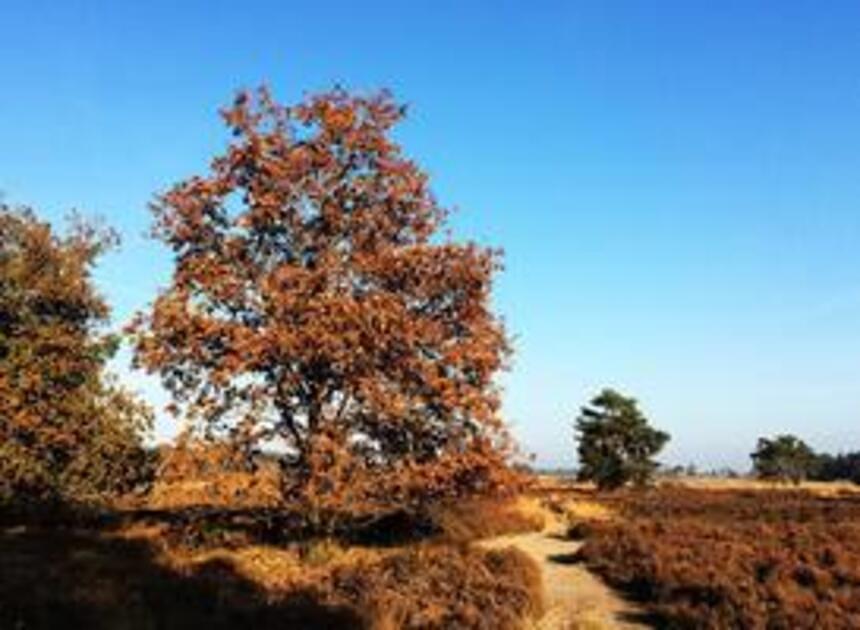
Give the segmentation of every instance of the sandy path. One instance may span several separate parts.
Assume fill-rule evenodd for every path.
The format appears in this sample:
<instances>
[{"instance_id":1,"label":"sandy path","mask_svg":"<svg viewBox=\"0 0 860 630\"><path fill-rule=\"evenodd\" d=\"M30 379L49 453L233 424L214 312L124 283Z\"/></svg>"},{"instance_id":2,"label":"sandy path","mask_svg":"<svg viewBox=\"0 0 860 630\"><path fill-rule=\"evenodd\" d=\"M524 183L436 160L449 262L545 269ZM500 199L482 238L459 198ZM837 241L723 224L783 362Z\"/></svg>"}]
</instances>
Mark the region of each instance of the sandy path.
<instances>
[{"instance_id":1,"label":"sandy path","mask_svg":"<svg viewBox=\"0 0 860 630\"><path fill-rule=\"evenodd\" d=\"M503 548L514 546L531 556L538 564L542 571L546 601L546 614L533 625L541 630L562 630L613 628L631 629L650 627L636 619L641 617L641 611L632 604L624 600L581 564L574 562L573 556L583 543L564 539L559 533L551 529L540 532L503 536L485 540L480 543L485 548Z\"/></svg>"}]
</instances>

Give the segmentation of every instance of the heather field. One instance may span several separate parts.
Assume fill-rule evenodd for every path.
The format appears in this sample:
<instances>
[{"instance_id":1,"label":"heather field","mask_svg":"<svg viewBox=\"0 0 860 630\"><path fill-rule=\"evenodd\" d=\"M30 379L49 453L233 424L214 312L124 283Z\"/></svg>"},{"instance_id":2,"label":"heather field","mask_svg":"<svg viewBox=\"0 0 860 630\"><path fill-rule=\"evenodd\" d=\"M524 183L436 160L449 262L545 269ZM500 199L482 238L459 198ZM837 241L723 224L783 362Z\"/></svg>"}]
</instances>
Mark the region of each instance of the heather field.
<instances>
[{"instance_id":1,"label":"heather field","mask_svg":"<svg viewBox=\"0 0 860 630\"><path fill-rule=\"evenodd\" d=\"M807 483L800 489L745 480L661 482L651 489L598 492L593 485L540 476L518 497L435 503L420 514L393 513L362 528L351 527L322 536L302 527L302 519L271 503L267 477L220 473L196 480L160 480L146 495L130 496L97 510L58 507L52 512L4 512L0 534L0 628L234 628L246 623L265 628L648 628L851 628L860 621L860 493L855 485ZM230 490L244 502L228 501Z\"/></svg>"},{"instance_id":2,"label":"heather field","mask_svg":"<svg viewBox=\"0 0 860 630\"><path fill-rule=\"evenodd\" d=\"M517 629L540 617L544 603L540 568L522 552L511 547L488 551L471 544L480 537L542 528L541 515L510 502L478 502L455 507L439 506L421 522L388 520L358 539L333 536L312 538L290 530L282 516L259 508L241 510L199 505L180 507L176 496L173 509L131 508L93 513L63 511L39 516L4 514L0 538L0 628L33 629L151 629L239 628L247 625L262 628L440 628Z\"/></svg>"},{"instance_id":3,"label":"heather field","mask_svg":"<svg viewBox=\"0 0 860 630\"><path fill-rule=\"evenodd\" d=\"M666 485L646 493L625 493L599 500L614 516L603 520L580 520L568 533L585 541L577 560L648 609L659 627L700 628L851 628L860 625L860 496L854 492L835 493L833 487L820 486L801 491L762 489L753 485L747 490L738 482L732 490Z\"/></svg>"}]
</instances>

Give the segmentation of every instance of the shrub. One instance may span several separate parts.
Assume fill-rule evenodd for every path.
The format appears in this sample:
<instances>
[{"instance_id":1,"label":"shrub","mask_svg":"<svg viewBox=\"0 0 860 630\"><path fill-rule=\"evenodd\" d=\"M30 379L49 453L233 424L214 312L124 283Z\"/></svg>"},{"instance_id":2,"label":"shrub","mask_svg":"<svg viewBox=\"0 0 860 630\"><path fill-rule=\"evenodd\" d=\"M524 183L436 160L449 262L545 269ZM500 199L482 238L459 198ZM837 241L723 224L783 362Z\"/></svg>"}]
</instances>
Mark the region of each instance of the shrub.
<instances>
[{"instance_id":1,"label":"shrub","mask_svg":"<svg viewBox=\"0 0 860 630\"><path fill-rule=\"evenodd\" d=\"M437 629L462 628L496 630L521 628L526 619L538 617L543 607L541 575L539 569L530 558L518 550L483 551L472 548L430 545L416 547L390 556L379 562L365 563L341 569L332 577L332 589L337 597L346 597L357 603L370 627L384 629Z\"/></svg>"}]
</instances>

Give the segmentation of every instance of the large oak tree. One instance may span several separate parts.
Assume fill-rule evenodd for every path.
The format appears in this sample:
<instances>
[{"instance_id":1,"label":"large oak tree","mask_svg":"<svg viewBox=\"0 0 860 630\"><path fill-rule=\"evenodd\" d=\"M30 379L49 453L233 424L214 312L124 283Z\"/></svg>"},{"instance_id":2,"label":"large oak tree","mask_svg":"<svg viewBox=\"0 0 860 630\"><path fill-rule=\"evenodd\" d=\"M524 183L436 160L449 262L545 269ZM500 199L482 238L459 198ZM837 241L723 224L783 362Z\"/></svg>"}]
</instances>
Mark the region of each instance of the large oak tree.
<instances>
[{"instance_id":1,"label":"large oak tree","mask_svg":"<svg viewBox=\"0 0 860 630\"><path fill-rule=\"evenodd\" d=\"M138 362L161 375L183 415L205 434L226 436L250 452L264 445L281 454L286 499L303 499L318 510L409 501L485 488L503 479L509 439L499 415L499 392L493 379L509 352L503 325L490 309L491 279L500 266L499 251L450 241L439 235L447 214L431 193L427 175L402 152L390 133L405 111L386 93L360 97L336 88L287 108L276 103L265 90L241 94L222 114L234 137L224 153L214 158L208 173L181 181L155 201L156 233L176 255L172 281L138 323Z\"/></svg>"}]
</instances>

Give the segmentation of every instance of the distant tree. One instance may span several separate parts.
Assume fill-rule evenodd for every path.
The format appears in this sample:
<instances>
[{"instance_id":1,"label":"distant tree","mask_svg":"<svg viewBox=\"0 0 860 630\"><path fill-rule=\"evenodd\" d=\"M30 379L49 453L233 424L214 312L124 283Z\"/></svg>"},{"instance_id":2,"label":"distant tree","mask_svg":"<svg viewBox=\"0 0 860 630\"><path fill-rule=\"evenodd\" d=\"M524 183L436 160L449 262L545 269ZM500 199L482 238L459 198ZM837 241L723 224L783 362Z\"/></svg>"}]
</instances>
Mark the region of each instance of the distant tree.
<instances>
[{"instance_id":1,"label":"distant tree","mask_svg":"<svg viewBox=\"0 0 860 630\"><path fill-rule=\"evenodd\" d=\"M719 477L729 479L736 479L742 477L737 471L730 467L721 467L717 472Z\"/></svg>"},{"instance_id":2,"label":"distant tree","mask_svg":"<svg viewBox=\"0 0 860 630\"><path fill-rule=\"evenodd\" d=\"M144 453L141 440L152 419L148 409L106 376L103 365L116 349L117 338L102 331L110 310L93 286L90 274L97 257L117 241L113 233L76 218L68 236L57 236L48 224L38 220L32 211L0 205L0 499L41 499L73 496L78 498L125 490L136 483Z\"/></svg>"},{"instance_id":3,"label":"distant tree","mask_svg":"<svg viewBox=\"0 0 860 630\"><path fill-rule=\"evenodd\" d=\"M648 483L659 465L653 458L663 448L670 438L669 434L651 427L647 419L639 409L636 400L625 396L611 389L605 389L590 402L590 406L583 407L575 425L578 443L578 452L580 464L579 479L593 481L602 489L618 488L629 482L642 486Z\"/></svg>"},{"instance_id":4,"label":"distant tree","mask_svg":"<svg viewBox=\"0 0 860 630\"><path fill-rule=\"evenodd\" d=\"M815 464L814 469L809 478L821 481L837 481L841 480L850 481L860 485L860 452L848 452L835 455L824 453L818 455Z\"/></svg>"},{"instance_id":5,"label":"distant tree","mask_svg":"<svg viewBox=\"0 0 860 630\"><path fill-rule=\"evenodd\" d=\"M686 468L682 465L675 465L668 467L660 467L656 473L666 477L673 478L677 478L685 476Z\"/></svg>"},{"instance_id":6,"label":"distant tree","mask_svg":"<svg viewBox=\"0 0 860 630\"><path fill-rule=\"evenodd\" d=\"M792 482L797 485L814 471L816 464L816 456L812 449L798 437L791 435L786 434L768 438L761 437L758 441L756 450L751 455L753 462L753 469L758 478Z\"/></svg>"},{"instance_id":7,"label":"distant tree","mask_svg":"<svg viewBox=\"0 0 860 630\"><path fill-rule=\"evenodd\" d=\"M405 111L385 93L364 98L336 89L287 108L275 103L266 91L240 94L223 116L235 139L226 151L212 161L210 173L180 182L155 202L156 233L174 252L176 264L171 283L137 325L137 362L160 375L176 400L176 410L204 433L223 435L250 454L264 444L281 452L285 499L303 502L311 520L361 504L407 502L485 489L504 477L509 438L499 414L500 398L494 378L510 350L501 322L490 310L491 279L501 264L498 251L439 238L447 214L431 194L427 175L401 152L390 133Z\"/></svg>"}]
</instances>

